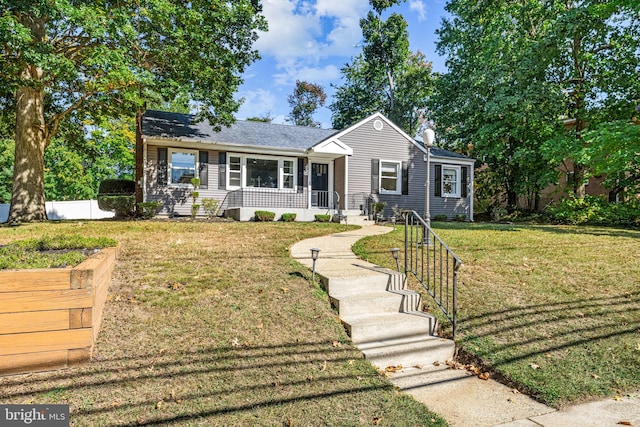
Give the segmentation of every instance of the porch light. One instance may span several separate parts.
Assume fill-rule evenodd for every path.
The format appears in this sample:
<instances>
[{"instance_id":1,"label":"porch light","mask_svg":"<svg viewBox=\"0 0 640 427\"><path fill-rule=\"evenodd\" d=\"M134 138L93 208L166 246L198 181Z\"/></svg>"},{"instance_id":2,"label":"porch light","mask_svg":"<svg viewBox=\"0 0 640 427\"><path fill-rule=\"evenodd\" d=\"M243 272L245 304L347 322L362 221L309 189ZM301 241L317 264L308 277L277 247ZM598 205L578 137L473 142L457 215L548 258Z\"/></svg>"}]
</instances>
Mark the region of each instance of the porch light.
<instances>
[{"instance_id":1,"label":"porch light","mask_svg":"<svg viewBox=\"0 0 640 427\"><path fill-rule=\"evenodd\" d=\"M397 268L397 271L400 272L399 261L399 253L400 249L396 247L397 248L392 248L391 251L392 255L395 260Z\"/></svg>"},{"instance_id":2,"label":"porch light","mask_svg":"<svg viewBox=\"0 0 640 427\"><path fill-rule=\"evenodd\" d=\"M311 255L313 262L312 273L311 282L314 283L315 271L316 266L316 262L319 256L320 249L316 248L311 248Z\"/></svg>"}]
</instances>

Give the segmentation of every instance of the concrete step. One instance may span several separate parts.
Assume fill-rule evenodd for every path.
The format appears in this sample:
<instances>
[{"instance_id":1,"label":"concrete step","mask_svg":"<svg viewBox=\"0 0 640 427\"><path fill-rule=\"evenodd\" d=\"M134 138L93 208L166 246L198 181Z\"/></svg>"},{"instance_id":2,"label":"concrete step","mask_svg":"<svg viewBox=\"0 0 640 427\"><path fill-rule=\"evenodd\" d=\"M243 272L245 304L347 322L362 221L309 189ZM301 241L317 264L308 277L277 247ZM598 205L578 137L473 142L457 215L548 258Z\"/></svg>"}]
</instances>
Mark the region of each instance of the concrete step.
<instances>
[{"instance_id":1,"label":"concrete step","mask_svg":"<svg viewBox=\"0 0 640 427\"><path fill-rule=\"evenodd\" d=\"M433 316L420 312L413 312L411 313L388 313L341 317L344 326L352 341L357 345L362 343L392 339L401 336L407 336L423 334L428 334L433 335L436 325L436 320Z\"/></svg>"},{"instance_id":2,"label":"concrete step","mask_svg":"<svg viewBox=\"0 0 640 427\"><path fill-rule=\"evenodd\" d=\"M365 315L372 313L396 313L400 312L405 301L405 296L399 293L384 291L365 293L354 295L350 295L337 298L330 296L331 304L338 312L341 317L345 317Z\"/></svg>"},{"instance_id":3,"label":"concrete step","mask_svg":"<svg viewBox=\"0 0 640 427\"><path fill-rule=\"evenodd\" d=\"M358 277L332 278L323 283L329 295L336 298L340 298L367 293L372 293L390 290L399 290L404 289L404 281L402 275L393 271L384 269L378 272Z\"/></svg>"},{"instance_id":4,"label":"concrete step","mask_svg":"<svg viewBox=\"0 0 640 427\"><path fill-rule=\"evenodd\" d=\"M401 365L405 368L414 367L418 367L422 369L427 369L433 367L435 362L440 362L440 365L444 365L447 360L452 360L455 352L455 343L451 340L424 334L404 336L385 340L367 342L359 344L358 347L369 360L380 369L384 369L389 366L396 366Z\"/></svg>"},{"instance_id":5,"label":"concrete step","mask_svg":"<svg viewBox=\"0 0 640 427\"><path fill-rule=\"evenodd\" d=\"M398 290L392 290L388 292L403 296L402 297L402 303L400 307L400 312L407 313L421 311L422 307L422 300L420 294L411 290L405 289Z\"/></svg>"}]
</instances>

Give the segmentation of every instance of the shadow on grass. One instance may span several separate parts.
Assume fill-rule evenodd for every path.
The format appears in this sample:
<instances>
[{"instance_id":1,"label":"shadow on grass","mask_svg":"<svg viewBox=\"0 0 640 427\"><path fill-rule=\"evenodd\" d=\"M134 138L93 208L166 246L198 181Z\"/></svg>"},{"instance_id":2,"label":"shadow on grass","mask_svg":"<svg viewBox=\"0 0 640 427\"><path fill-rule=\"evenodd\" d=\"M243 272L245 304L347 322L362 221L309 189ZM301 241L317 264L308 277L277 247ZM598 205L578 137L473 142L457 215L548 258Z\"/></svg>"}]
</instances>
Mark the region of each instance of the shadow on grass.
<instances>
[{"instance_id":1,"label":"shadow on grass","mask_svg":"<svg viewBox=\"0 0 640 427\"><path fill-rule=\"evenodd\" d=\"M627 229L619 227L595 226L587 225L583 226L577 225L578 226L567 225L563 226L544 224L510 223L485 223L481 222L473 223L451 222L441 223L435 223L431 226L436 232L440 229L445 230L489 230L509 232L515 232L524 229L529 229L558 234L586 234L596 236L600 236L630 238L640 239L640 230L636 229Z\"/></svg>"}]
</instances>

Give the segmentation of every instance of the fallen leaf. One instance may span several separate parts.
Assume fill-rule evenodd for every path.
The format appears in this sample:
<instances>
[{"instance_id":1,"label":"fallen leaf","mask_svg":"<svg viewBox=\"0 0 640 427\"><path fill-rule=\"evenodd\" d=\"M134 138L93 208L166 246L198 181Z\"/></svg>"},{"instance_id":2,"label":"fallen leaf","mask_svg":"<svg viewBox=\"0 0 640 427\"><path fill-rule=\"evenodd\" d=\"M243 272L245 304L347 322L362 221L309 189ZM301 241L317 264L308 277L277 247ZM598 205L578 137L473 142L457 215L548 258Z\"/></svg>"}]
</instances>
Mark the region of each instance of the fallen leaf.
<instances>
[{"instance_id":1,"label":"fallen leaf","mask_svg":"<svg viewBox=\"0 0 640 427\"><path fill-rule=\"evenodd\" d=\"M321 372L325 370L327 366L327 361L324 361L320 370Z\"/></svg>"},{"instance_id":2,"label":"fallen leaf","mask_svg":"<svg viewBox=\"0 0 640 427\"><path fill-rule=\"evenodd\" d=\"M510 391L514 394L520 394L519 390L515 389L513 389Z\"/></svg>"},{"instance_id":3,"label":"fallen leaf","mask_svg":"<svg viewBox=\"0 0 640 427\"><path fill-rule=\"evenodd\" d=\"M633 426L633 425L630 421L622 420L624 421L620 421L617 423L618 425Z\"/></svg>"},{"instance_id":4,"label":"fallen leaf","mask_svg":"<svg viewBox=\"0 0 640 427\"><path fill-rule=\"evenodd\" d=\"M540 366L534 363L530 363L530 367L534 369L540 369Z\"/></svg>"},{"instance_id":5,"label":"fallen leaf","mask_svg":"<svg viewBox=\"0 0 640 427\"><path fill-rule=\"evenodd\" d=\"M488 380L490 377L490 373L488 372L484 372L477 376L481 379L484 380Z\"/></svg>"},{"instance_id":6,"label":"fallen leaf","mask_svg":"<svg viewBox=\"0 0 640 427\"><path fill-rule=\"evenodd\" d=\"M385 368L385 371L390 373L394 373L395 372L400 371L403 369L402 365L399 365L395 366L389 366Z\"/></svg>"},{"instance_id":7,"label":"fallen leaf","mask_svg":"<svg viewBox=\"0 0 640 427\"><path fill-rule=\"evenodd\" d=\"M348 362L346 362L350 365L353 365L354 364L354 360L348 360Z\"/></svg>"},{"instance_id":8,"label":"fallen leaf","mask_svg":"<svg viewBox=\"0 0 640 427\"><path fill-rule=\"evenodd\" d=\"M283 294L286 294L288 292L288 288L284 287L281 288Z\"/></svg>"},{"instance_id":9,"label":"fallen leaf","mask_svg":"<svg viewBox=\"0 0 640 427\"><path fill-rule=\"evenodd\" d=\"M440 362L438 361L434 361L433 364L435 366L440 366Z\"/></svg>"},{"instance_id":10,"label":"fallen leaf","mask_svg":"<svg viewBox=\"0 0 640 427\"><path fill-rule=\"evenodd\" d=\"M593 374L592 372L591 377L595 379L599 379L600 377L600 376L594 373Z\"/></svg>"},{"instance_id":11,"label":"fallen leaf","mask_svg":"<svg viewBox=\"0 0 640 427\"><path fill-rule=\"evenodd\" d=\"M340 347L341 345L341 343L339 341L335 340L332 341L332 346L335 347Z\"/></svg>"},{"instance_id":12,"label":"fallen leaf","mask_svg":"<svg viewBox=\"0 0 640 427\"><path fill-rule=\"evenodd\" d=\"M161 409L162 405L163 407L164 402L165 401L161 400L156 403L156 409Z\"/></svg>"},{"instance_id":13,"label":"fallen leaf","mask_svg":"<svg viewBox=\"0 0 640 427\"><path fill-rule=\"evenodd\" d=\"M579 311L575 313L577 314L576 315L579 317L583 317L581 318L585 317L585 314Z\"/></svg>"},{"instance_id":14,"label":"fallen leaf","mask_svg":"<svg viewBox=\"0 0 640 427\"><path fill-rule=\"evenodd\" d=\"M621 401L624 399L621 396L617 395L612 398L616 401Z\"/></svg>"},{"instance_id":15,"label":"fallen leaf","mask_svg":"<svg viewBox=\"0 0 640 427\"><path fill-rule=\"evenodd\" d=\"M231 344L233 348L234 347L239 347L242 345L239 342L238 338L237 337L233 339Z\"/></svg>"},{"instance_id":16,"label":"fallen leaf","mask_svg":"<svg viewBox=\"0 0 640 427\"><path fill-rule=\"evenodd\" d=\"M373 423L374 425L378 425L382 419L382 417L374 417L373 419Z\"/></svg>"},{"instance_id":17,"label":"fallen leaf","mask_svg":"<svg viewBox=\"0 0 640 427\"><path fill-rule=\"evenodd\" d=\"M257 330L258 329L262 329L263 327L263 323L260 323L256 325Z\"/></svg>"}]
</instances>

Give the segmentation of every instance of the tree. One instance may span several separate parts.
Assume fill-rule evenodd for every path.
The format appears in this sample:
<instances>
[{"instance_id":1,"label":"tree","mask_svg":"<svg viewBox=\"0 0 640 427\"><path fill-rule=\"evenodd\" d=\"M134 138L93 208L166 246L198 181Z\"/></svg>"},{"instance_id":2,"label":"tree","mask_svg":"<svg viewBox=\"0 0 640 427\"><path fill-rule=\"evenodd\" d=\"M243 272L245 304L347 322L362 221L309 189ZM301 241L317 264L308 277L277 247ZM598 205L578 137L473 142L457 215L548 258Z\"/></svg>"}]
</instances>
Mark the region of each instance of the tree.
<instances>
[{"instance_id":1,"label":"tree","mask_svg":"<svg viewBox=\"0 0 640 427\"><path fill-rule=\"evenodd\" d=\"M304 81L297 80L296 85L294 89L293 94L288 96L288 102L291 108L291 112L287 119L290 123L297 126L316 127L320 127L321 123L313 120L312 116L320 106L324 106L326 99L326 95L322 86Z\"/></svg>"},{"instance_id":2,"label":"tree","mask_svg":"<svg viewBox=\"0 0 640 427\"><path fill-rule=\"evenodd\" d=\"M433 89L431 66L422 53L411 53L409 47L407 23L401 15L393 13L384 21L382 12L401 1L371 1L370 3L373 9L360 23L364 37L362 53L342 68L344 84L336 87L336 94L331 106L333 127L340 128L351 124L376 111L381 111L408 133L415 135Z\"/></svg>"},{"instance_id":3,"label":"tree","mask_svg":"<svg viewBox=\"0 0 640 427\"><path fill-rule=\"evenodd\" d=\"M71 117L81 122L87 119L131 114L142 107L144 93L148 90L162 94L165 99L172 99L178 93L185 90L191 99L200 103L199 119L207 119L216 127L232 123L239 104L232 96L242 81L241 74L259 55L251 48L257 37L256 29L266 30L266 22L260 14L262 8L256 0L239 0L232 2L221 0L183 2L167 0L126 0L115 2L59 0L55 2L31 2L0 0L0 29L0 85L3 91L0 99L15 102L16 120L14 174L9 222L14 223L45 220L44 154L63 122Z\"/></svg>"}]
</instances>

